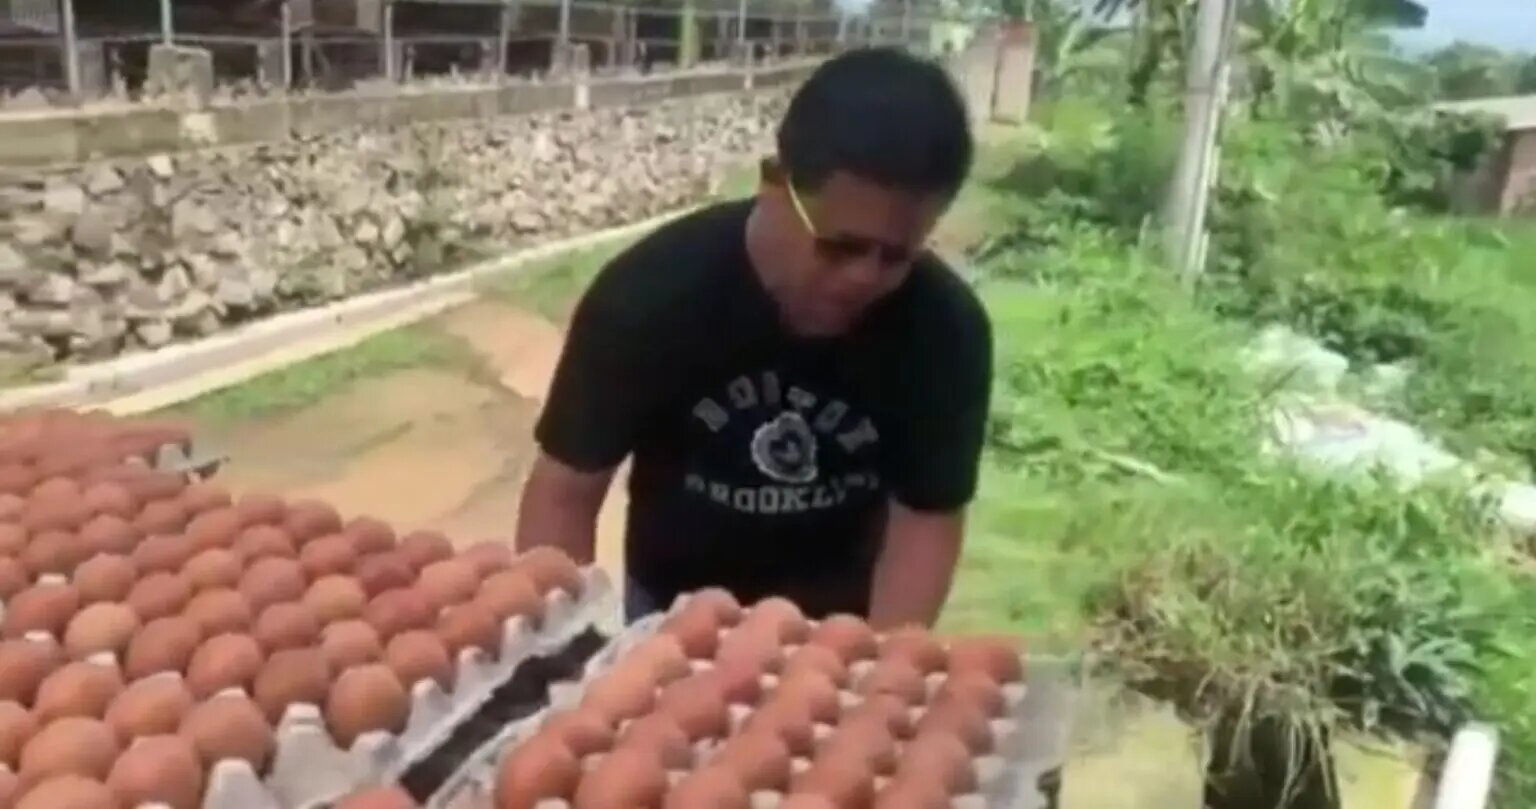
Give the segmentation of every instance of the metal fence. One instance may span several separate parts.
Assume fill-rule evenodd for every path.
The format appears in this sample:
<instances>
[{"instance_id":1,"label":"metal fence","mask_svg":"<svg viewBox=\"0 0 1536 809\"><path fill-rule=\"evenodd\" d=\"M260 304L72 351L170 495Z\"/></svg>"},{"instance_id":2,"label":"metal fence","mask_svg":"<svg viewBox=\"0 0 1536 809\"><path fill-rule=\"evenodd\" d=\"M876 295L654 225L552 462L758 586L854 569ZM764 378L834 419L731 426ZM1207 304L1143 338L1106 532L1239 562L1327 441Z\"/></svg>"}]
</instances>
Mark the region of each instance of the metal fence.
<instances>
[{"instance_id":1,"label":"metal fence","mask_svg":"<svg viewBox=\"0 0 1536 809\"><path fill-rule=\"evenodd\" d=\"M574 45L583 45L593 72L637 71L729 59L747 53L769 57L827 52L841 45L877 42L925 46L933 26L945 19L936 0L878 0L858 15L842 14L826 0L291 0L0 0L0 90L43 92L62 102L144 93L150 72L150 52L156 44L196 47L211 53L215 77L222 86L258 90L338 90L380 80L389 82L440 75L475 76L486 79L569 68Z\"/></svg>"}]
</instances>

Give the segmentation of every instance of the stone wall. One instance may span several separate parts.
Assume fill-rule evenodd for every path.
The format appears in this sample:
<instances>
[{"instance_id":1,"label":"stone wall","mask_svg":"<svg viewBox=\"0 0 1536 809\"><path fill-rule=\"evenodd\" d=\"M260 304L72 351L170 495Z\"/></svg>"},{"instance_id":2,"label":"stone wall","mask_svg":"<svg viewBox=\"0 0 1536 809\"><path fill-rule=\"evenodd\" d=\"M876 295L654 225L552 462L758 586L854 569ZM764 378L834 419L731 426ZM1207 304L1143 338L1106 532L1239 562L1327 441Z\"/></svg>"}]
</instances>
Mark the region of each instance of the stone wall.
<instances>
[{"instance_id":1,"label":"stone wall","mask_svg":"<svg viewBox=\"0 0 1536 809\"><path fill-rule=\"evenodd\" d=\"M767 148L788 88L779 87L750 93L705 95L640 106L606 107L406 126L358 127L233 149L194 151L0 175L0 360L12 374L22 367L115 355L203 335L279 310L310 305L456 268L479 256L636 220L700 200L726 171Z\"/></svg>"}]
</instances>

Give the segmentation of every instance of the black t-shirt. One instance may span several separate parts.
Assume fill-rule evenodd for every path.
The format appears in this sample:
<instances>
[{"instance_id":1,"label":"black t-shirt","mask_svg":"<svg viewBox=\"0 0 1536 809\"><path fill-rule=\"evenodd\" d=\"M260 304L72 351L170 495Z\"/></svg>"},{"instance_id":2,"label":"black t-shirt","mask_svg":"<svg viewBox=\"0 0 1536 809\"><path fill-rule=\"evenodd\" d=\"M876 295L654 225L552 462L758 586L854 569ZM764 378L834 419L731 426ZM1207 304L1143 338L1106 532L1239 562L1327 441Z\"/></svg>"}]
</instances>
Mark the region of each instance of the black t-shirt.
<instances>
[{"instance_id":1,"label":"black t-shirt","mask_svg":"<svg viewBox=\"0 0 1536 809\"><path fill-rule=\"evenodd\" d=\"M667 224L619 255L603 269L578 305L536 434L543 451L570 466L591 471L613 467L633 453L625 556L628 575L665 606L680 592L722 585L747 602L768 595L787 595L813 616L835 611L867 615L872 567L883 533L888 497L921 511L951 510L965 505L974 494L991 380L991 336L987 316L970 288L936 258L922 257L902 286L867 312L853 332L834 339L801 339L786 333L746 254L745 228L752 201L719 204Z\"/></svg>"}]
</instances>

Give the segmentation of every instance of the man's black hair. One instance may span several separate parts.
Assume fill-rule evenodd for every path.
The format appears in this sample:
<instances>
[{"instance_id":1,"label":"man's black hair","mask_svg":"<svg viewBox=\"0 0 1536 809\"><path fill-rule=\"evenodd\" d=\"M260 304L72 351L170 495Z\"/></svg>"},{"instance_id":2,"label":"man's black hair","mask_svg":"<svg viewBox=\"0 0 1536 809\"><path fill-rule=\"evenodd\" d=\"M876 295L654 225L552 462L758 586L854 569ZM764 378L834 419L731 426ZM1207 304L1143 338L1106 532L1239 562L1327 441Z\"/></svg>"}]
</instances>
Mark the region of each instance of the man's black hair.
<instances>
[{"instance_id":1,"label":"man's black hair","mask_svg":"<svg viewBox=\"0 0 1536 809\"><path fill-rule=\"evenodd\" d=\"M898 49L881 47L853 50L822 63L794 95L777 132L778 157L795 188L814 193L830 175L841 170L868 181L902 190L953 198L971 168L973 143L965 104L949 75L938 64Z\"/></svg>"}]
</instances>

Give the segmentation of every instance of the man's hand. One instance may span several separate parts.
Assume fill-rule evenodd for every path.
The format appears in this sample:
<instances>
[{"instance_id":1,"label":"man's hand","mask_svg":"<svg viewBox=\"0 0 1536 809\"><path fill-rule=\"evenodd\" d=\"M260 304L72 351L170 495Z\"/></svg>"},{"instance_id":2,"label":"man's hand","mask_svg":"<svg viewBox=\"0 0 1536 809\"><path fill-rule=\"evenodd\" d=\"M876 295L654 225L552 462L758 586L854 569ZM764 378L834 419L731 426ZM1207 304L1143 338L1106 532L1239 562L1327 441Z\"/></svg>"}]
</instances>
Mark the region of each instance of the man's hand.
<instances>
[{"instance_id":1,"label":"man's hand","mask_svg":"<svg viewBox=\"0 0 1536 809\"><path fill-rule=\"evenodd\" d=\"M536 546L552 546L565 552L579 565L591 564L595 558L596 526L599 512L614 474L614 469L592 472L579 471L541 452L535 461L523 490L519 511L515 546L520 553Z\"/></svg>"},{"instance_id":2,"label":"man's hand","mask_svg":"<svg viewBox=\"0 0 1536 809\"><path fill-rule=\"evenodd\" d=\"M877 630L887 630L910 624L929 627L936 621L947 597L962 544L964 521L964 511L934 512L917 512L892 500L882 551L875 567L870 608L870 623Z\"/></svg>"}]
</instances>

